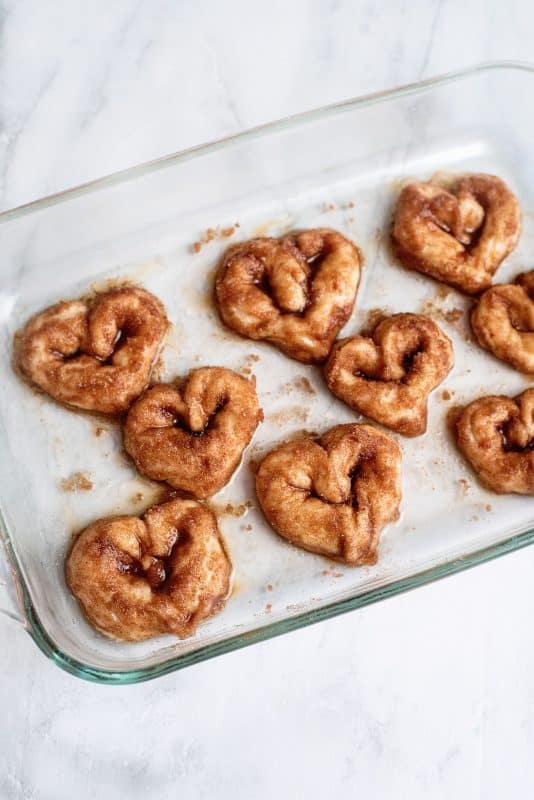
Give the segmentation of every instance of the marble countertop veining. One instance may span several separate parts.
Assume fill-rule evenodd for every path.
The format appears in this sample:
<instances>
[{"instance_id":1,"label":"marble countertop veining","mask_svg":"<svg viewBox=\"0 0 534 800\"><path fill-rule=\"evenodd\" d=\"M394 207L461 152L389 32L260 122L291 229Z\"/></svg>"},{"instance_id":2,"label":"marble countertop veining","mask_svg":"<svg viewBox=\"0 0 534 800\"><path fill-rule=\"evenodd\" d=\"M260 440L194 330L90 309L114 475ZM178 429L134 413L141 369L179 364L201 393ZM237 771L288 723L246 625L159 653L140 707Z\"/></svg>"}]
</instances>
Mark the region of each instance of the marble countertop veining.
<instances>
[{"instance_id":1,"label":"marble countertop veining","mask_svg":"<svg viewBox=\"0 0 534 800\"><path fill-rule=\"evenodd\" d=\"M103 688L71 678L49 663L16 625L1 617L0 694L0 798L59 800L70 798L218 798L327 797L493 798L529 796L534 789L534 640L531 618L534 601L534 549L526 549L480 568L398 598L148 683L130 687ZM195 3L56 0L5 0L0 7L0 207L4 209L103 174L307 108L417 80L488 59L531 59L534 9L527 0L500 3L417 0L411 2L330 0L257 2L201 0Z\"/></svg>"}]
</instances>

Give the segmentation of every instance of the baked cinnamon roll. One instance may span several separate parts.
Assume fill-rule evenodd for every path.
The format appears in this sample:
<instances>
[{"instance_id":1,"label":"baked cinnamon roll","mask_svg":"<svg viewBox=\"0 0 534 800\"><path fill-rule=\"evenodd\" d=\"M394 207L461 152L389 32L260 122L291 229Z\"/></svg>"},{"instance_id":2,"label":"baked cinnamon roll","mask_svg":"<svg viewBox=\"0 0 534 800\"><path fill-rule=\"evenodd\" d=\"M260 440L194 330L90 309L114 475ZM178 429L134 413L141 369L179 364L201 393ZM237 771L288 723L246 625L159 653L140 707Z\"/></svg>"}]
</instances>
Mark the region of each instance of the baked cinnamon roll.
<instances>
[{"instance_id":1,"label":"baked cinnamon roll","mask_svg":"<svg viewBox=\"0 0 534 800\"><path fill-rule=\"evenodd\" d=\"M391 437L369 425L347 424L334 427L317 440L307 439L285 443L270 452L261 462L256 474L256 491L262 509L268 521L277 533L297 546L353 566L376 563L380 533L386 524L398 519L401 496L401 449Z\"/></svg>"},{"instance_id":2,"label":"baked cinnamon roll","mask_svg":"<svg viewBox=\"0 0 534 800\"><path fill-rule=\"evenodd\" d=\"M360 279L361 257L355 245L336 231L325 229L312 229L287 235L280 238L257 238L231 247L224 257L216 279L215 296L220 316L226 325L241 335L252 339L269 341L289 356L304 363L320 363L327 357L334 339L351 314Z\"/></svg>"},{"instance_id":3,"label":"baked cinnamon roll","mask_svg":"<svg viewBox=\"0 0 534 800\"><path fill-rule=\"evenodd\" d=\"M476 174L464 177L452 183L448 190L432 182L421 182L408 185L401 192L395 212L392 236L397 257L406 267L419 271L469 294L476 294L490 287L493 275L501 263L516 246L521 230L521 218L518 200L504 181L493 175Z\"/></svg>"},{"instance_id":4,"label":"baked cinnamon roll","mask_svg":"<svg viewBox=\"0 0 534 800\"><path fill-rule=\"evenodd\" d=\"M471 313L471 326L480 345L521 372L534 374L534 269L518 276L514 284L500 284L493 286L481 295Z\"/></svg>"},{"instance_id":5,"label":"baked cinnamon roll","mask_svg":"<svg viewBox=\"0 0 534 800\"><path fill-rule=\"evenodd\" d=\"M188 492L198 498L206 498L218 492L230 479L263 416L253 382L228 369L220 367L203 367L192 372L182 385L160 384L151 387L132 405L123 427L124 445L140 472L156 480L165 481L175 488Z\"/></svg>"},{"instance_id":6,"label":"baked cinnamon roll","mask_svg":"<svg viewBox=\"0 0 534 800\"><path fill-rule=\"evenodd\" d=\"M138 641L164 634L173 634L181 638L191 636L201 622L221 610L230 592L232 566L223 544L214 514L194 500L175 499L149 509L142 518L131 516L112 517L98 520L80 533L66 561L66 580L71 591L78 599L89 622L106 636L127 641Z\"/></svg>"},{"instance_id":7,"label":"baked cinnamon roll","mask_svg":"<svg viewBox=\"0 0 534 800\"><path fill-rule=\"evenodd\" d=\"M456 443L483 483L497 493L515 493L529 495L534 495L534 389L528 389L515 399L504 396L491 396L483 397L469 404L462 412L456 421Z\"/></svg>"},{"instance_id":8,"label":"baked cinnamon roll","mask_svg":"<svg viewBox=\"0 0 534 800\"><path fill-rule=\"evenodd\" d=\"M378 322L371 336L356 336L336 342L323 370L329 390L352 408L391 429L408 436L418 436L426 431L428 394L442 382L453 366L454 356L451 342L434 321L424 316L401 312Z\"/></svg>"},{"instance_id":9,"label":"baked cinnamon roll","mask_svg":"<svg viewBox=\"0 0 534 800\"><path fill-rule=\"evenodd\" d=\"M42 311L31 319L20 334L16 349L16 361L24 375L32 382L59 402L85 410L110 414L122 414L147 385L151 371L159 353L168 324L164 308L155 296L142 288L123 286L97 295L90 300L63 301Z\"/></svg>"}]
</instances>

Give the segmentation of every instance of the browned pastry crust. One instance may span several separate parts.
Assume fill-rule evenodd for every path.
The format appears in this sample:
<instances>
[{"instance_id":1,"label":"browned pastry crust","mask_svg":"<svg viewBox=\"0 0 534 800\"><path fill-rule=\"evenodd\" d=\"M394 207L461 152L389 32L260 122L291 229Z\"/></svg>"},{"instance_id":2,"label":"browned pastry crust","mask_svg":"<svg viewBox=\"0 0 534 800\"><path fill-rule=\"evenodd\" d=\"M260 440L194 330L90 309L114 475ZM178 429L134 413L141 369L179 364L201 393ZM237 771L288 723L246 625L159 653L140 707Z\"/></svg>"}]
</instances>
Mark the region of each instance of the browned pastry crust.
<instances>
[{"instance_id":1,"label":"browned pastry crust","mask_svg":"<svg viewBox=\"0 0 534 800\"><path fill-rule=\"evenodd\" d=\"M154 479L167 482L175 488L189 492L198 498L206 498L218 492L229 480L239 463L244 449L249 444L258 425L263 419L254 384L231 370L220 367L205 367L193 371L181 387L168 384L159 384L148 389L131 407L123 427L124 445L140 472Z\"/></svg>"},{"instance_id":2,"label":"browned pastry crust","mask_svg":"<svg viewBox=\"0 0 534 800\"><path fill-rule=\"evenodd\" d=\"M163 634L173 634L181 638L191 636L201 622L221 609L230 591L232 567L220 536L215 516L205 507L193 500L175 499L149 509L142 518L127 516L100 519L85 529L76 540L66 562L66 580L71 591L79 600L90 623L103 634L113 638L129 641L139 641Z\"/></svg>"},{"instance_id":3,"label":"browned pastry crust","mask_svg":"<svg viewBox=\"0 0 534 800\"><path fill-rule=\"evenodd\" d=\"M360 278L361 261L359 252L353 243L335 231L327 229L311 229L277 238L256 238L230 248L223 259L216 281L215 296L220 315L225 324L243 336L257 340L266 340L275 345L287 355L303 363L320 363L326 358L337 334L351 314Z\"/></svg>"},{"instance_id":4,"label":"browned pastry crust","mask_svg":"<svg viewBox=\"0 0 534 800\"><path fill-rule=\"evenodd\" d=\"M506 396L489 396L480 398L467 406L456 421L456 439L459 448L471 464L481 480L497 493L514 493L534 495L534 389L528 389L514 400Z\"/></svg>"},{"instance_id":5,"label":"browned pastry crust","mask_svg":"<svg viewBox=\"0 0 534 800\"><path fill-rule=\"evenodd\" d=\"M334 347L324 368L327 385L332 392L352 408L391 429L408 436L418 436L427 430L427 396L443 380L453 366L454 356L451 341L433 321L423 316L407 313L400 313L384 319L375 327L371 337L357 336L339 341Z\"/></svg>"},{"instance_id":6,"label":"browned pastry crust","mask_svg":"<svg viewBox=\"0 0 534 800\"><path fill-rule=\"evenodd\" d=\"M402 190L396 207L392 236L397 256L406 267L417 270L470 294L475 294L489 287L494 273L500 264L516 246L521 231L521 218L518 200L506 184L496 176L480 174L464 177L453 184L449 191L431 182L412 183Z\"/></svg>"},{"instance_id":7,"label":"browned pastry crust","mask_svg":"<svg viewBox=\"0 0 534 800\"><path fill-rule=\"evenodd\" d=\"M401 496L401 450L397 443L386 434L368 425L348 424L334 427L317 440L307 439L287 443L270 452L262 461L256 475L256 492L265 516L276 532L297 546L355 566L376 563L380 532L387 523L398 519Z\"/></svg>"},{"instance_id":8,"label":"browned pastry crust","mask_svg":"<svg viewBox=\"0 0 534 800\"><path fill-rule=\"evenodd\" d=\"M471 313L471 325L480 345L490 351L498 358L508 363L521 372L534 374L534 269L518 276L514 284L502 284L493 286L481 295Z\"/></svg>"},{"instance_id":9,"label":"browned pastry crust","mask_svg":"<svg viewBox=\"0 0 534 800\"><path fill-rule=\"evenodd\" d=\"M63 301L46 309L32 318L22 331L16 356L22 372L35 384L61 403L87 410L110 414L123 413L147 385L151 371L160 350L168 324L164 309L159 300L149 292L140 288L124 286L98 294L91 300Z\"/></svg>"}]
</instances>

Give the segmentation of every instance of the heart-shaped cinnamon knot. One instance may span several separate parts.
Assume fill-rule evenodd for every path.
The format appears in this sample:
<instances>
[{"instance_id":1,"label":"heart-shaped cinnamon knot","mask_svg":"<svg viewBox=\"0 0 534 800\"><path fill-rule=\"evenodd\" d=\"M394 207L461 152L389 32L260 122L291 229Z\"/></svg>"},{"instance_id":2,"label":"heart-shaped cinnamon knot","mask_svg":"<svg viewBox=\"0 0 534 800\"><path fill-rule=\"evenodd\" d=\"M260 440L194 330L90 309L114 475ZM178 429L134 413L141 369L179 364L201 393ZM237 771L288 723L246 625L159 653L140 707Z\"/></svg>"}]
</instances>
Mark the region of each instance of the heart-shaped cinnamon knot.
<instances>
[{"instance_id":1,"label":"heart-shaped cinnamon knot","mask_svg":"<svg viewBox=\"0 0 534 800\"><path fill-rule=\"evenodd\" d=\"M432 182L413 183L405 187L400 194L395 213L392 236L397 257L406 267L417 270L469 294L476 294L489 287L494 273L500 264L516 246L521 230L521 218L518 200L506 184L496 176L479 174L465 177L452 184L448 190Z\"/></svg>"},{"instance_id":2,"label":"heart-shaped cinnamon knot","mask_svg":"<svg viewBox=\"0 0 534 800\"><path fill-rule=\"evenodd\" d=\"M497 493L514 493L534 495L534 389L528 389L515 399L504 396L487 396L474 401L465 408L456 420L456 443L482 481Z\"/></svg>"},{"instance_id":3,"label":"heart-shaped cinnamon knot","mask_svg":"<svg viewBox=\"0 0 534 800\"><path fill-rule=\"evenodd\" d=\"M82 531L76 540L66 562L66 580L71 591L79 600L90 623L102 633L110 637L127 641L138 641L164 634L173 634L181 638L191 636L201 622L221 609L230 592L232 567L221 538L215 516L205 507L193 500L175 499L149 509L143 517L123 516L100 519Z\"/></svg>"},{"instance_id":4,"label":"heart-shaped cinnamon knot","mask_svg":"<svg viewBox=\"0 0 534 800\"><path fill-rule=\"evenodd\" d=\"M521 372L534 374L534 269L518 276L514 284L505 284L493 286L481 295L471 314L471 325L480 345Z\"/></svg>"},{"instance_id":5,"label":"heart-shaped cinnamon knot","mask_svg":"<svg viewBox=\"0 0 534 800\"><path fill-rule=\"evenodd\" d=\"M258 498L267 520L277 533L297 546L353 566L376 563L380 532L387 523L398 519L401 496L401 451L397 443L386 434L368 425L348 424L334 427L317 440L307 439L286 443L269 453L262 461L256 474L256 489Z\"/></svg>"},{"instance_id":6,"label":"heart-shaped cinnamon knot","mask_svg":"<svg viewBox=\"0 0 534 800\"><path fill-rule=\"evenodd\" d=\"M61 403L87 410L109 414L123 413L147 385L151 371L159 353L168 324L163 306L157 298L143 289L124 286L97 295L91 300L63 301L39 313L28 322L16 343L16 357L22 371L32 382Z\"/></svg>"},{"instance_id":7,"label":"heart-shaped cinnamon knot","mask_svg":"<svg viewBox=\"0 0 534 800\"><path fill-rule=\"evenodd\" d=\"M165 481L175 488L188 492L198 498L207 498L219 491L230 479L263 416L253 383L229 369L218 367L205 367L193 371L181 387L170 384L159 384L148 389L131 407L123 427L124 445L140 472L156 480Z\"/></svg>"},{"instance_id":8,"label":"heart-shaped cinnamon knot","mask_svg":"<svg viewBox=\"0 0 534 800\"><path fill-rule=\"evenodd\" d=\"M407 436L415 436L425 433L427 425L427 400L429 393L439 385L453 366L454 356L451 341L433 321L426 317L408 313L400 313L384 319L378 323L371 336L356 336L337 342L324 368L325 378L330 391L352 408L389 428Z\"/></svg>"},{"instance_id":9,"label":"heart-shaped cinnamon knot","mask_svg":"<svg viewBox=\"0 0 534 800\"><path fill-rule=\"evenodd\" d=\"M325 229L312 229L277 238L257 238L232 247L226 254L219 269L215 290L216 301L223 323L241 335L256 340L268 340L290 357L305 363L318 363L324 361L337 334L351 314L360 278L361 258L356 246L336 231Z\"/></svg>"}]
</instances>

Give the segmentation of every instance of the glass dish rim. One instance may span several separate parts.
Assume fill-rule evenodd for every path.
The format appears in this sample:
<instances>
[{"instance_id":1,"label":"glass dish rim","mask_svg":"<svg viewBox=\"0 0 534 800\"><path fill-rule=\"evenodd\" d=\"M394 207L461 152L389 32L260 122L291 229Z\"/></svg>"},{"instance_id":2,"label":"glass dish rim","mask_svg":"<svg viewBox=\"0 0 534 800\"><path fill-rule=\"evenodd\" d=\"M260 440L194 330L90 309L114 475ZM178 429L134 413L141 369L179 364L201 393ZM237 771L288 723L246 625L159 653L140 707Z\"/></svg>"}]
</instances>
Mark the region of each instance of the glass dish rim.
<instances>
[{"instance_id":1,"label":"glass dish rim","mask_svg":"<svg viewBox=\"0 0 534 800\"><path fill-rule=\"evenodd\" d=\"M499 543L482 548L467 556L419 572L413 575L359 595L290 617L200 648L195 651L177 656L155 665L136 670L109 670L93 667L70 657L58 648L41 623L33 604L4 519L0 508L0 536L5 546L5 554L11 569L25 617L25 626L35 643L49 659L68 673L92 682L113 685L125 685L149 680L238 649L339 615L435 581L514 551L534 543L534 528ZM518 61L489 61L403 86L335 103L260 125L239 133L203 144L127 168L1 212L0 223L10 221L86 194L144 176L162 168L229 147L237 141L245 141L337 114L404 96L415 94L482 73L492 71L513 71L534 73L534 64Z\"/></svg>"}]
</instances>

